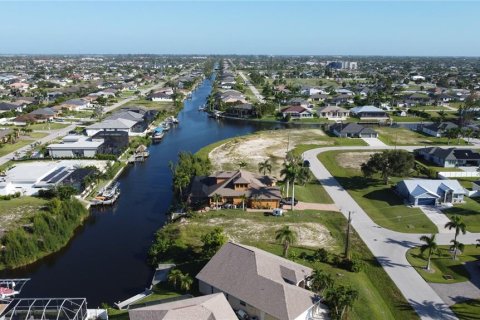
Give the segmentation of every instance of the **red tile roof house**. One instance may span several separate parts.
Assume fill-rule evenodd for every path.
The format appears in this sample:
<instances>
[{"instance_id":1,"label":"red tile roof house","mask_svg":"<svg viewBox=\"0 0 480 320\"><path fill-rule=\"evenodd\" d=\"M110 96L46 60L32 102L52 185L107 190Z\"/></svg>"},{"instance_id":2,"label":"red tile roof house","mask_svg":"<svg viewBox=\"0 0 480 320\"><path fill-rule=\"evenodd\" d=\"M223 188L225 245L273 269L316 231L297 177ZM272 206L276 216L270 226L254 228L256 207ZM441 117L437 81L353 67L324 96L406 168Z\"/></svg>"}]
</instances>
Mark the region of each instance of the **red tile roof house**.
<instances>
[{"instance_id":1,"label":"red tile roof house","mask_svg":"<svg viewBox=\"0 0 480 320\"><path fill-rule=\"evenodd\" d=\"M311 118L313 117L313 113L307 109L303 107L299 106L290 106L286 108L285 108L281 111L282 115L285 119L289 114L292 119L298 119Z\"/></svg>"},{"instance_id":2,"label":"red tile roof house","mask_svg":"<svg viewBox=\"0 0 480 320\"><path fill-rule=\"evenodd\" d=\"M272 319L287 320L329 319L328 310L320 301L320 297L313 292L306 289L307 279L312 273L312 269L254 247L229 242L222 247L196 276L199 281L199 291L203 294L209 294L223 292L231 306L235 310L241 309L247 312L251 317L255 316L262 320Z\"/></svg>"}]
</instances>

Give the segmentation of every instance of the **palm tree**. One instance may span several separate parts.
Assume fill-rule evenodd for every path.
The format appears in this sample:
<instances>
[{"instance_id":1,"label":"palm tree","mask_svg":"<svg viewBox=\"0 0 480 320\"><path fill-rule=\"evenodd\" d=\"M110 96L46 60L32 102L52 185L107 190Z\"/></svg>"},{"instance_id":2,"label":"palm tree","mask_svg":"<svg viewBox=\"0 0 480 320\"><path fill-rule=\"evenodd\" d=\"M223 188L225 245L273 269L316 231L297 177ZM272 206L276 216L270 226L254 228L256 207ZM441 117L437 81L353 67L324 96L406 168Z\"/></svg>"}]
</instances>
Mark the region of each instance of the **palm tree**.
<instances>
[{"instance_id":1,"label":"palm tree","mask_svg":"<svg viewBox=\"0 0 480 320\"><path fill-rule=\"evenodd\" d=\"M266 161L261 162L258 164L258 168L260 173L263 173L263 175L266 175L266 172L271 173L272 167L272 166L269 159L264 160Z\"/></svg>"},{"instance_id":2,"label":"palm tree","mask_svg":"<svg viewBox=\"0 0 480 320\"><path fill-rule=\"evenodd\" d=\"M239 161L238 163L239 169L242 169L246 167L247 165L247 163L246 162L242 160L243 161Z\"/></svg>"},{"instance_id":3,"label":"palm tree","mask_svg":"<svg viewBox=\"0 0 480 320\"><path fill-rule=\"evenodd\" d=\"M221 195L220 195L216 193L216 195L215 193L212 197L213 202L214 201L216 206L216 210L218 210L218 202L222 199Z\"/></svg>"},{"instance_id":4,"label":"palm tree","mask_svg":"<svg viewBox=\"0 0 480 320\"><path fill-rule=\"evenodd\" d=\"M463 234L467 233L466 232L466 225L463 221L459 216L456 215L451 217L451 221L445 224L445 228L446 228L450 229L448 230L455 229L455 235L453 241L453 245L459 244L460 243L456 240L460 232ZM453 259L455 260L456 259L457 251L458 247L454 247L454 254Z\"/></svg>"},{"instance_id":5,"label":"palm tree","mask_svg":"<svg viewBox=\"0 0 480 320\"><path fill-rule=\"evenodd\" d=\"M310 277L310 287L312 290L320 295L323 295L323 292L328 289L332 287L334 283L334 280L331 275L319 269L315 269Z\"/></svg>"},{"instance_id":6,"label":"palm tree","mask_svg":"<svg viewBox=\"0 0 480 320\"><path fill-rule=\"evenodd\" d=\"M457 254L458 254L457 251L463 251L464 249L464 244L459 242L460 241L452 240L450 241L452 244L449 249L454 251L454 255L453 259L456 260Z\"/></svg>"},{"instance_id":7,"label":"palm tree","mask_svg":"<svg viewBox=\"0 0 480 320\"><path fill-rule=\"evenodd\" d=\"M470 143L470 139L474 133L473 129L469 127L467 128L463 131L464 133L464 137L468 138L467 139L467 142Z\"/></svg>"},{"instance_id":8,"label":"palm tree","mask_svg":"<svg viewBox=\"0 0 480 320\"><path fill-rule=\"evenodd\" d=\"M187 174L178 174L176 175L175 175L173 183L174 183L174 187L179 193L181 199L183 196L183 192L184 188L188 186L190 182L190 179Z\"/></svg>"},{"instance_id":9,"label":"palm tree","mask_svg":"<svg viewBox=\"0 0 480 320\"><path fill-rule=\"evenodd\" d=\"M285 161L283 164L283 168L281 169L280 174L283 178L284 176L284 182L286 182L286 197L290 196L289 195L289 185L291 178L291 164Z\"/></svg>"},{"instance_id":10,"label":"palm tree","mask_svg":"<svg viewBox=\"0 0 480 320\"><path fill-rule=\"evenodd\" d=\"M436 236L437 235L433 234L429 237L425 235L420 237L421 242L422 241L426 243L420 247L420 250L422 254L427 250L428 250L428 260L426 268L428 270L430 270L431 262L431 258L432 254L436 254L438 250L438 248L437 244L435 240Z\"/></svg>"},{"instance_id":11,"label":"palm tree","mask_svg":"<svg viewBox=\"0 0 480 320\"><path fill-rule=\"evenodd\" d=\"M187 273L187 274L182 275L179 280L180 280L180 288L185 291L191 290L190 289L193 283L193 280L191 276Z\"/></svg>"},{"instance_id":12,"label":"palm tree","mask_svg":"<svg viewBox=\"0 0 480 320\"><path fill-rule=\"evenodd\" d=\"M167 279L170 284L172 284L175 289L176 289L178 284L181 283L181 280L184 275L183 274L179 269L171 269L168 275Z\"/></svg>"},{"instance_id":13,"label":"palm tree","mask_svg":"<svg viewBox=\"0 0 480 320\"><path fill-rule=\"evenodd\" d=\"M292 244L296 242L297 235L296 232L290 229L289 226L285 226L280 229L276 230L275 235L275 239L279 242L283 244L283 256L287 258L288 251L290 244Z\"/></svg>"},{"instance_id":14,"label":"palm tree","mask_svg":"<svg viewBox=\"0 0 480 320\"><path fill-rule=\"evenodd\" d=\"M249 198L244 194L243 193L240 197L240 198L242 202L242 210L245 211L245 201Z\"/></svg>"}]
</instances>

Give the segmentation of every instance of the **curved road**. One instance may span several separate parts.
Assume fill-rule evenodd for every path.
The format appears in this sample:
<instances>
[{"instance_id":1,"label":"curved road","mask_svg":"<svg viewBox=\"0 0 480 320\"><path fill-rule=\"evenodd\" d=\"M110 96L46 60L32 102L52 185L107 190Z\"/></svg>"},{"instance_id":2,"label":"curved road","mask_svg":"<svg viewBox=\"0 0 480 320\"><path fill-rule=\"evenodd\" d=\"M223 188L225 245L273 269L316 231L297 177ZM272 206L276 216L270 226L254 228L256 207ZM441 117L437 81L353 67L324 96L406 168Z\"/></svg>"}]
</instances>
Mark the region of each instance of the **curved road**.
<instances>
[{"instance_id":1,"label":"curved road","mask_svg":"<svg viewBox=\"0 0 480 320\"><path fill-rule=\"evenodd\" d=\"M393 149L393 146L380 147L368 146L366 147L328 147L309 150L303 154L304 159L309 161L311 171L323 186L334 202L341 210L343 215L347 217L349 211L354 212L352 219L352 225L387 273L395 283L410 304L422 319L445 319L452 320L457 318L448 306L408 262L406 258L406 253L410 248L420 245L419 239L422 234L401 233L384 228L376 224L337 181L317 158L318 154L329 151L340 150L372 150ZM459 241L466 244L475 244L480 237L479 233L469 233L459 236ZM437 235L437 242L443 245L450 244L452 233L442 232ZM419 146L398 147L396 148L411 151Z\"/></svg>"}]
</instances>

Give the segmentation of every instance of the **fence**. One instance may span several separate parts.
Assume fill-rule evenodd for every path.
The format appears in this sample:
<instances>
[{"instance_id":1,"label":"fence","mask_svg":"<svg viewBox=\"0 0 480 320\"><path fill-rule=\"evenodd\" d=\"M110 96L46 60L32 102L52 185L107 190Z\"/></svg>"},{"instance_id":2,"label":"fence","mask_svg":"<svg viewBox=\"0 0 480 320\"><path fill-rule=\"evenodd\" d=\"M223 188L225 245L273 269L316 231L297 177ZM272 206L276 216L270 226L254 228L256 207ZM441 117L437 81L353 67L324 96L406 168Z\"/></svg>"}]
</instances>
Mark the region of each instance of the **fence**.
<instances>
[{"instance_id":1,"label":"fence","mask_svg":"<svg viewBox=\"0 0 480 320\"><path fill-rule=\"evenodd\" d=\"M455 177L457 178L461 178L480 177L480 172L472 171L474 172L467 172L459 171L457 172L440 172L438 173L438 177L442 179Z\"/></svg>"}]
</instances>

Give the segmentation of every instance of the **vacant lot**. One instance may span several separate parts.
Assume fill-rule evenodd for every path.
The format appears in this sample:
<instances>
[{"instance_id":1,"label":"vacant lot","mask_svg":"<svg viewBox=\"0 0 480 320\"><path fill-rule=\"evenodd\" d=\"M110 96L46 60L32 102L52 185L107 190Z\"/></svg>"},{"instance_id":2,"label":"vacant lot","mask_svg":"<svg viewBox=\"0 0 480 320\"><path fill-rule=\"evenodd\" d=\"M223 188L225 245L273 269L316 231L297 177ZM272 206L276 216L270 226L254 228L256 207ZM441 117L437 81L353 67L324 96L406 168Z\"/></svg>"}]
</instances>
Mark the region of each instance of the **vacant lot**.
<instances>
[{"instance_id":1,"label":"vacant lot","mask_svg":"<svg viewBox=\"0 0 480 320\"><path fill-rule=\"evenodd\" d=\"M121 106L121 107L134 106L138 106L146 108L151 109L168 112L172 112L176 110L175 109L173 102L167 102L159 101L161 102L152 101L144 99L137 99L129 102Z\"/></svg>"},{"instance_id":2,"label":"vacant lot","mask_svg":"<svg viewBox=\"0 0 480 320\"><path fill-rule=\"evenodd\" d=\"M231 139L217 146L207 154L217 170L234 170L239 168L239 163L244 162L247 164L246 169L254 172L258 172L258 163L269 159L272 164L272 175L280 178L280 171L288 150L293 150L298 144L321 146L331 145L330 139L321 129L307 129L303 130L298 129L294 130L284 130L264 131L259 133Z\"/></svg>"},{"instance_id":3,"label":"vacant lot","mask_svg":"<svg viewBox=\"0 0 480 320\"><path fill-rule=\"evenodd\" d=\"M48 133L34 132L32 133L27 134L29 135L22 135L16 142L12 144L10 143L0 144L0 156L3 156L15 151L23 147L31 144L37 140L38 139L45 137Z\"/></svg>"},{"instance_id":4,"label":"vacant lot","mask_svg":"<svg viewBox=\"0 0 480 320\"><path fill-rule=\"evenodd\" d=\"M354 158L353 151L331 151L319 154L319 159L337 180L376 223L386 228L401 232L420 233L432 233L437 232L437 228L423 213L420 209L406 206L401 198L394 193L390 187L400 180L399 178L392 178L389 185L384 185L380 180L374 179L365 179L359 169L359 165L368 158L365 152L358 151L359 160Z\"/></svg>"},{"instance_id":5,"label":"vacant lot","mask_svg":"<svg viewBox=\"0 0 480 320\"><path fill-rule=\"evenodd\" d=\"M5 231L13 228L17 226L28 218L36 213L46 204L46 200L34 197L22 197L9 200L0 200L0 234Z\"/></svg>"},{"instance_id":6,"label":"vacant lot","mask_svg":"<svg viewBox=\"0 0 480 320\"><path fill-rule=\"evenodd\" d=\"M63 123L52 122L50 123L40 123L32 124L27 126L28 129L46 131L53 130L57 130L62 129L68 126L69 126L69 124Z\"/></svg>"}]
</instances>

